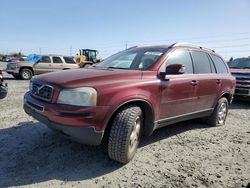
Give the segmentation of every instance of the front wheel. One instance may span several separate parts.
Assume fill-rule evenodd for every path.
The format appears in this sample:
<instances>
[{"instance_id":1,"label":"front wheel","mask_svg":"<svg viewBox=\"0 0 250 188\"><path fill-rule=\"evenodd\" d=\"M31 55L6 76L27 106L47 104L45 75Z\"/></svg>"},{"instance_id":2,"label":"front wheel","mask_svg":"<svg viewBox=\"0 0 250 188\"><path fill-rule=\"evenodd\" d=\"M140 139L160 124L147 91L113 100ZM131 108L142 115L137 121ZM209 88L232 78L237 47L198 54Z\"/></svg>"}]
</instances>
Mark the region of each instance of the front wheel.
<instances>
[{"instance_id":1,"label":"front wheel","mask_svg":"<svg viewBox=\"0 0 250 188\"><path fill-rule=\"evenodd\" d=\"M20 73L20 78L24 80L30 80L32 78L33 74L31 70L29 69L25 68L21 70Z\"/></svg>"},{"instance_id":2,"label":"front wheel","mask_svg":"<svg viewBox=\"0 0 250 188\"><path fill-rule=\"evenodd\" d=\"M220 98L216 105L212 114L210 117L208 117L207 121L209 125L216 126L220 126L225 124L226 119L228 112L228 106L229 108L228 100L226 98L222 97L223 98Z\"/></svg>"},{"instance_id":3,"label":"front wheel","mask_svg":"<svg viewBox=\"0 0 250 188\"><path fill-rule=\"evenodd\" d=\"M123 107L123 108L119 110L115 117L113 122L112 125L109 138L108 149L109 157L112 159L122 163L128 163L134 156L136 152L139 142L142 125L142 112L140 107L131 105L129 106Z\"/></svg>"}]
</instances>

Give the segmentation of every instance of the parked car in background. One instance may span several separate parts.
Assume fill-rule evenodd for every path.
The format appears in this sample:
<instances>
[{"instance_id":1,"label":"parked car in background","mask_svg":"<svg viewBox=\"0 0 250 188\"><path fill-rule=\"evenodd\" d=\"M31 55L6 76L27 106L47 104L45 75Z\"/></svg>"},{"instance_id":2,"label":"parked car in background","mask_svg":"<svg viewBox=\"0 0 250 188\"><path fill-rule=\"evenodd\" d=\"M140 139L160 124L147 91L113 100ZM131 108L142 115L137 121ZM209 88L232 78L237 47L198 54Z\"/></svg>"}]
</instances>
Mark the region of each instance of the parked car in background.
<instances>
[{"instance_id":1,"label":"parked car in background","mask_svg":"<svg viewBox=\"0 0 250 188\"><path fill-rule=\"evenodd\" d=\"M3 75L1 69L0 72L0 99L2 99L6 97L8 92L8 88L6 83L4 83L4 80Z\"/></svg>"},{"instance_id":2,"label":"parked car in background","mask_svg":"<svg viewBox=\"0 0 250 188\"><path fill-rule=\"evenodd\" d=\"M238 98L250 99L250 57L246 58L238 58L228 62L228 65L230 68L232 75L236 77L236 85L235 96Z\"/></svg>"},{"instance_id":3,"label":"parked car in background","mask_svg":"<svg viewBox=\"0 0 250 188\"><path fill-rule=\"evenodd\" d=\"M17 79L21 78L19 79L27 80L31 79L33 75L37 75L45 73L54 72L60 70L72 69L79 68L79 65L75 62L73 58L71 57L56 55L42 55L36 62L26 61L21 61L11 62L7 64L6 72L12 75Z\"/></svg>"},{"instance_id":4,"label":"parked car in background","mask_svg":"<svg viewBox=\"0 0 250 188\"><path fill-rule=\"evenodd\" d=\"M212 50L196 46L181 44L177 44L167 46L159 46L137 47L129 49L114 55L100 63L90 68L48 74L35 77L31 80L29 90L24 97L24 109L26 113L53 129L57 130L82 143L96 145L100 144L103 138L108 138L108 153L111 159L124 163L129 162L134 156L138 146L141 135L151 135L155 129L171 124L185 120L204 117L211 126L224 125L227 117L228 107L232 100L235 88L235 79L231 74L228 67L221 57Z\"/></svg>"}]
</instances>

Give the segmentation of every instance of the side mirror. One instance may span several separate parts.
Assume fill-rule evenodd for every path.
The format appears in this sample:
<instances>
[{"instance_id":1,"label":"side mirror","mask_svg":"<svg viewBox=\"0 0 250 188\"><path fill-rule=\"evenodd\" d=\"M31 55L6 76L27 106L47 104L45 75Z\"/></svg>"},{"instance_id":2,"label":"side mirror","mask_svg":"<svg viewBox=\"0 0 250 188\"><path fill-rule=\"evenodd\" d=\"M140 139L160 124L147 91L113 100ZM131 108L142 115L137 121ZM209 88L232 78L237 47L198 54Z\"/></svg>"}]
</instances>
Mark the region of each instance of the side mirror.
<instances>
[{"instance_id":1,"label":"side mirror","mask_svg":"<svg viewBox=\"0 0 250 188\"><path fill-rule=\"evenodd\" d=\"M170 64L172 65L168 65L166 68L166 74L173 74L171 75L175 74L173 75L180 74L184 74L185 72L185 66L181 64Z\"/></svg>"}]
</instances>

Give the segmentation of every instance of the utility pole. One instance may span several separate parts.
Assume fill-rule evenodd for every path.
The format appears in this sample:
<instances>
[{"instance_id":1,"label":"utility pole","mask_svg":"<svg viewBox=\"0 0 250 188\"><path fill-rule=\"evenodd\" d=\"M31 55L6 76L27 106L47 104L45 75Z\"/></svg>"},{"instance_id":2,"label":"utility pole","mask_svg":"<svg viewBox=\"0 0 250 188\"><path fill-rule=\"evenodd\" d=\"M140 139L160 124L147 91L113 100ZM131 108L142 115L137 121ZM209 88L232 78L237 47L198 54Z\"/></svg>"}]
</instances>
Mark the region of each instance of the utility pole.
<instances>
[{"instance_id":1,"label":"utility pole","mask_svg":"<svg viewBox=\"0 0 250 188\"><path fill-rule=\"evenodd\" d=\"M126 45L125 49L127 49L128 43L126 40L126 44L125 47Z\"/></svg>"},{"instance_id":2,"label":"utility pole","mask_svg":"<svg viewBox=\"0 0 250 188\"><path fill-rule=\"evenodd\" d=\"M70 56L72 56L72 46L70 46Z\"/></svg>"},{"instance_id":3,"label":"utility pole","mask_svg":"<svg viewBox=\"0 0 250 188\"><path fill-rule=\"evenodd\" d=\"M42 50L40 46L39 51L39 55L41 55L41 52Z\"/></svg>"}]
</instances>

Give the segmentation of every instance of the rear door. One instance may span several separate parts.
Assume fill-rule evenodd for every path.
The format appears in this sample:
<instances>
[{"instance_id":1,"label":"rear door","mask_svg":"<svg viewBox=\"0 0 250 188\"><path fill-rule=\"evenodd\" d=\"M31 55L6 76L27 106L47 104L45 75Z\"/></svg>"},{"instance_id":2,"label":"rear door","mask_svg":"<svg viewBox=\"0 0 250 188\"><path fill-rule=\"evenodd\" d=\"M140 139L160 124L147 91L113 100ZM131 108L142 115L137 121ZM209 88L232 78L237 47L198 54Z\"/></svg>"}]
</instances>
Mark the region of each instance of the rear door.
<instances>
[{"instance_id":1,"label":"rear door","mask_svg":"<svg viewBox=\"0 0 250 188\"><path fill-rule=\"evenodd\" d=\"M56 71L63 70L63 59L61 57L57 56L52 56L53 64L52 62L53 71Z\"/></svg>"},{"instance_id":2,"label":"rear door","mask_svg":"<svg viewBox=\"0 0 250 188\"><path fill-rule=\"evenodd\" d=\"M191 54L194 65L194 71L196 75L197 86L197 91L196 96L197 94L197 100L196 111L201 111L212 110L213 107L217 100L220 87L222 82L221 80L216 73L214 65L211 60L209 56L206 52L193 50L192 49Z\"/></svg>"},{"instance_id":3,"label":"rear door","mask_svg":"<svg viewBox=\"0 0 250 188\"><path fill-rule=\"evenodd\" d=\"M48 56L42 56L41 60L37 63L34 66L34 72L36 75L39 74L51 72L53 71L52 67L51 58Z\"/></svg>"},{"instance_id":4,"label":"rear door","mask_svg":"<svg viewBox=\"0 0 250 188\"><path fill-rule=\"evenodd\" d=\"M194 82L193 65L189 50L183 49L177 49L170 54L167 60L160 69L161 72L165 71L166 66L173 64L181 64L185 66L185 73L181 75L166 75L167 80L161 80L161 86L162 90L161 93L160 116L160 121L166 122L175 117L188 115L190 113L194 112L196 108L196 103L197 99L196 94L196 89L197 85Z\"/></svg>"}]
</instances>

